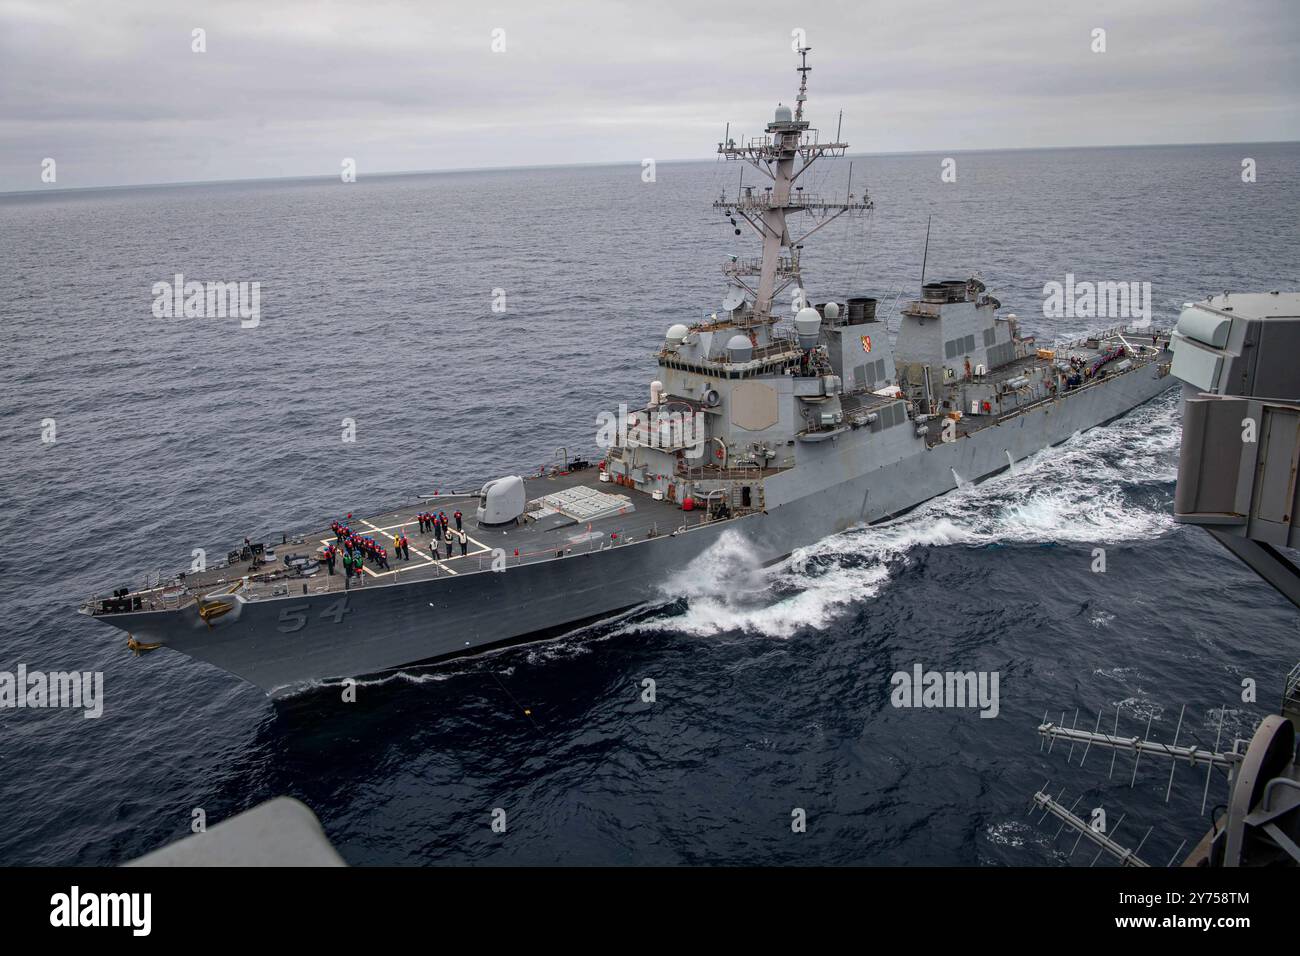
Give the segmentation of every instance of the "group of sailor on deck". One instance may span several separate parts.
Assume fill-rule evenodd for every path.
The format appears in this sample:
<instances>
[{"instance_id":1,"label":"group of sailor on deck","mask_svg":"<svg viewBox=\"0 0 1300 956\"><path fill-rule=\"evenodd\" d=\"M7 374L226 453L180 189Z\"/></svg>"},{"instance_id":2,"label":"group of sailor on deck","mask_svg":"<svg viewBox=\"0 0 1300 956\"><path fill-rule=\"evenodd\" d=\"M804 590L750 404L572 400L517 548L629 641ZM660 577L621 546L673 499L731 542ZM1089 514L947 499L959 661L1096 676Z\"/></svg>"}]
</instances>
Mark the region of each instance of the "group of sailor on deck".
<instances>
[{"instance_id":1,"label":"group of sailor on deck","mask_svg":"<svg viewBox=\"0 0 1300 956\"><path fill-rule=\"evenodd\" d=\"M356 534L347 524L336 520L331 523L331 529L335 535L335 542L327 544L323 550L322 557L331 576L335 573L336 562L341 558L346 579L362 578L365 561L369 560L380 570L389 571L388 550L371 537ZM458 543L461 556L467 556L468 537L462 526L464 516L458 509L449 520L445 512L420 513L416 516L422 532L431 532L430 549L434 560L439 560L440 548L445 548L446 558L454 557L454 548ZM400 529L391 536L394 558L410 561L410 541L404 529ZM455 529L449 526L454 519Z\"/></svg>"},{"instance_id":2,"label":"group of sailor on deck","mask_svg":"<svg viewBox=\"0 0 1300 956\"><path fill-rule=\"evenodd\" d=\"M468 539L463 529L463 513L457 509L449 520L446 512L431 512L421 513L416 516L420 524L420 530L430 532L432 536L430 546L434 560L439 558L440 541L445 547L447 559L453 557L453 546L459 544L461 557L467 554ZM455 521L455 530L450 528L451 519Z\"/></svg>"},{"instance_id":3,"label":"group of sailor on deck","mask_svg":"<svg viewBox=\"0 0 1300 956\"><path fill-rule=\"evenodd\" d=\"M361 576L364 563L369 558L379 569L389 570L388 552L371 537L358 535L346 525L336 521L331 524L337 544L326 545L325 556L329 574L333 575L336 558L341 549L345 577ZM394 551L396 556L402 556L409 561L409 549L404 535L394 538Z\"/></svg>"}]
</instances>

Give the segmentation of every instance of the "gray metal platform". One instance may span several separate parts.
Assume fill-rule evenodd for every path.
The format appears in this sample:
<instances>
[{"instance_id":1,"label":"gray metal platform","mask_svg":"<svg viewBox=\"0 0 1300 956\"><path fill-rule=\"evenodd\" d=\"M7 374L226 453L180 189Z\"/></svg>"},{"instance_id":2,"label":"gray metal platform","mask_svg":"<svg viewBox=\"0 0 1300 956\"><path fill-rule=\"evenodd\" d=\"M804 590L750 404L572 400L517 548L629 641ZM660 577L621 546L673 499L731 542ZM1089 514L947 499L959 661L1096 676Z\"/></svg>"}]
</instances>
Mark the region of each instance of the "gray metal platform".
<instances>
[{"instance_id":1,"label":"gray metal platform","mask_svg":"<svg viewBox=\"0 0 1300 956\"><path fill-rule=\"evenodd\" d=\"M487 570L501 551L510 567L552 558L560 554L617 546L709 520L704 511L683 512L680 506L630 488L599 481L600 471L593 469L524 479L531 514L522 524L495 528L480 527L474 518L478 495L441 495L384 512L345 521L356 534L372 537L390 552L388 571L366 562L360 579L354 578L350 586L368 588ZM327 519L319 530L292 538L288 544L275 544L276 561L253 568L248 561L185 575L183 589L157 587L140 591L143 611L186 606L200 596L234 586L246 575L250 577L244 593L253 598L343 592L346 588L341 562L332 576L323 564L309 577L294 576L281 562L287 554L314 554L320 546L336 541ZM419 531L418 513L443 511L450 516L458 509L463 513L463 528L468 538L467 554L461 556L458 542L453 557L447 557L445 543L434 560L430 533ZM412 555L408 562L393 555L392 535L405 530Z\"/></svg>"}]
</instances>

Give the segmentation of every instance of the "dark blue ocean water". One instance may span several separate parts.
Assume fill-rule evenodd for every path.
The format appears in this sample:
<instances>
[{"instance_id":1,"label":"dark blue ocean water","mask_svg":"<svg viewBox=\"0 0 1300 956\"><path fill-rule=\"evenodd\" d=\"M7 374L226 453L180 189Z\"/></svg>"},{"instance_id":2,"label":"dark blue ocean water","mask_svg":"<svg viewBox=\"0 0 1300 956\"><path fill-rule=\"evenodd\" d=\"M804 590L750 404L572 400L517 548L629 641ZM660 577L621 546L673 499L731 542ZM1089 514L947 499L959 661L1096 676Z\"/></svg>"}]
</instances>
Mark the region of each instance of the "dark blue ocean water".
<instances>
[{"instance_id":1,"label":"dark blue ocean water","mask_svg":"<svg viewBox=\"0 0 1300 956\"><path fill-rule=\"evenodd\" d=\"M1042 783L1128 818L1116 837L1133 845L1155 823L1143 855L1158 863L1201 833L1200 778L1183 768L1166 813L1167 768L1144 767L1130 791L1126 756L1108 787L1105 759L1040 754L1035 728L1048 708L1086 725L1122 704L1122 728L1168 740L1184 704L1183 738L1211 743L1224 704L1227 733L1247 734L1275 702L1297 651L1295 612L1200 533L1169 520L1179 432L1173 395L887 526L850 531L804 550L807 565L758 570L741 550L724 548L669 581L663 602L576 635L364 684L354 705L327 687L274 704L224 674L166 651L133 658L119 633L73 613L85 595L189 564L192 547L219 554L246 534L259 537L541 464L561 445L593 451L596 413L645 396L663 329L717 308L722 257L743 248L706 204L738 181L735 165L660 164L655 183L642 183L640 165L146 188L0 196L3 459L0 463L0 669L103 670L107 700L99 721L68 711L0 710L0 863L112 864L187 834L195 807L212 823L279 793L305 800L350 863L753 863L1060 864L1072 844L1024 813ZM1300 287L1294 230L1300 145L958 153L958 183L941 184L938 155L857 157L852 181L869 184L879 208L866 225L833 224L808 243L804 267L814 299L873 293L887 312L899 290L916 288L927 216L934 216L926 278L962 278L974 269L1040 338L1077 334L1088 322L1042 318L1042 283L1066 277L1152 282L1158 325L1171 323L1181 302L1212 292ZM934 670L998 670L1001 714L891 708L889 675L917 663ZM261 282L261 326L244 330L232 319L156 320L150 287L180 272L190 279ZM847 163L809 183L814 191L844 190ZM1258 183L1240 182L1241 157L1257 159ZM1243 677L1259 681L1259 704L1240 701ZM508 810L508 833L490 831L494 807ZM1107 548L1107 573L1090 572L1093 548ZM639 701L642 679L657 681L657 703ZM794 807L808 812L807 833L790 832ZM341 442L342 418L357 421L357 443ZM45 418L57 422L56 444L39 441ZM490 311L495 288L506 290L507 313Z\"/></svg>"}]
</instances>

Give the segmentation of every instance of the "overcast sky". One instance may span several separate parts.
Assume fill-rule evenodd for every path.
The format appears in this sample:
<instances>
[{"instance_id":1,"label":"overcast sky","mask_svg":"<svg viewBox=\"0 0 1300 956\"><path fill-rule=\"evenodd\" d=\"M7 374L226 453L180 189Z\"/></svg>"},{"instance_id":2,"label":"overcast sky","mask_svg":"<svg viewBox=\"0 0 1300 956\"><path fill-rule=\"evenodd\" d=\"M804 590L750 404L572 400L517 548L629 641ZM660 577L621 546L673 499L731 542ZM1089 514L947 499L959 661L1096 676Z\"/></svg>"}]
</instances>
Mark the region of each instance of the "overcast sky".
<instances>
[{"instance_id":1,"label":"overcast sky","mask_svg":"<svg viewBox=\"0 0 1300 956\"><path fill-rule=\"evenodd\" d=\"M427 2L264 0L0 0L0 190L39 188L42 159L57 160L57 187L338 174L342 157L355 157L359 174L473 167L707 158L730 120L734 131L758 132L778 100L791 101L797 80L790 31L801 27L812 49L809 110L814 124L833 134L838 110L845 110L844 137L862 152L1300 139L1300 0L1000 0L833 0L796 3L759 0L540 0ZM1105 28L1106 53L1091 52L1093 28ZM191 52L193 28L206 30L206 53ZM504 30L505 52L492 52L493 30Z\"/></svg>"}]
</instances>

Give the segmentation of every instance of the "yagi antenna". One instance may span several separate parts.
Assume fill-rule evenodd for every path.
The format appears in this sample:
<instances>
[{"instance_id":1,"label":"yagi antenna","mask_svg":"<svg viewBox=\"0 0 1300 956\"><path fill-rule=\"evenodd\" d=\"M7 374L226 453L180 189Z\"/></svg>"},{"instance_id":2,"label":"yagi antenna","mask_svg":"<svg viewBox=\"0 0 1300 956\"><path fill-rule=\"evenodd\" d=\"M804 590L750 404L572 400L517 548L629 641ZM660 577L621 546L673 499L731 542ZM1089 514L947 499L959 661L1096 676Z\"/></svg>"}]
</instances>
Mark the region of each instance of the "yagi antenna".
<instances>
[{"instance_id":1,"label":"yagi antenna","mask_svg":"<svg viewBox=\"0 0 1300 956\"><path fill-rule=\"evenodd\" d=\"M1130 849L1117 842L1111 834L1118 831L1126 816L1121 817L1109 834L1092 826L1073 812L1082 798L1078 797L1069 809L1046 792L1046 785L1034 794L1031 812L1040 809L1044 811L1040 824L1049 814L1062 821L1053 841L1057 839L1066 827L1078 833L1076 840L1068 855L1073 857L1084 837L1100 849L1089 865L1095 865L1103 853L1108 853L1118 861L1121 866L1146 868L1150 866L1137 855L1152 831L1152 826L1135 849Z\"/></svg>"},{"instance_id":2,"label":"yagi antenna","mask_svg":"<svg viewBox=\"0 0 1300 956\"><path fill-rule=\"evenodd\" d=\"M1300 847L1293 838L1300 823L1300 789L1295 783L1300 766L1295 759L1295 730L1287 708L1291 701L1299 702L1300 666L1294 686L1289 680L1283 699L1282 714L1263 717L1249 740L1234 738L1230 750L1221 750L1227 708L1219 708L1214 748L1181 744L1186 705L1181 708L1171 743L1163 743L1150 737L1154 714L1149 714L1142 736L1121 736L1118 705L1112 732L1100 732L1100 712L1092 731L1077 728L1077 714L1069 727L1063 711L1059 723L1049 721L1046 712L1037 731L1049 754L1059 739L1071 742L1070 763L1075 744L1085 743L1080 768L1093 745L1112 749L1109 777L1113 778L1116 757L1121 750L1134 754L1130 788L1134 786L1143 756L1171 761L1164 802L1170 803L1177 764L1205 765L1206 778L1202 790L1202 816L1208 801L1209 783L1216 767L1225 772L1228 789L1224 815L1215 817L1210 830L1183 865L1236 867L1300 863ZM1065 790L1053 799L1045 784L1033 797L1029 811L1043 810L1042 823L1050 814L1063 822L1052 842L1068 827L1079 832L1071 857L1084 837L1100 848L1093 864L1106 852L1125 865L1144 865L1139 856L1151 829L1132 852L1113 839L1118 824L1107 833L1102 816L1094 812L1096 827L1074 813L1079 800L1067 809L1063 802ZM1184 839L1168 864L1173 865L1188 842Z\"/></svg>"},{"instance_id":3,"label":"yagi antenna","mask_svg":"<svg viewBox=\"0 0 1300 956\"><path fill-rule=\"evenodd\" d=\"M1202 796L1202 814L1207 801L1210 777L1216 766L1226 770L1230 781L1243 756L1236 752L1219 752L1225 710L1220 709L1219 730L1213 750L1179 744L1186 708L1181 708L1172 743L1166 744L1150 739L1153 714L1149 714L1142 737L1123 737L1118 734L1121 707L1117 705L1112 732L1100 732L1101 710L1097 711L1093 730L1078 729L1078 708L1067 727L1065 710L1057 723L1049 720L1046 711L1038 728L1041 753L1045 745L1049 755L1058 740L1070 742L1070 749L1066 756L1066 764L1071 764L1076 744L1084 744L1079 767L1083 766L1093 746L1112 749L1108 779L1113 779L1116 758L1121 750L1134 753L1134 764L1129 787L1135 786L1137 771L1143 755L1168 758L1171 764L1165 799L1167 804L1171 796L1176 766L1180 762L1206 765L1206 779ZM1150 865L1139 856L1155 827L1149 827L1135 848L1130 848L1116 840L1115 835L1126 818L1126 812L1112 828L1097 827L1075 812L1083 798L1082 793L1067 807L1064 802L1065 788L1053 798L1046 783L1033 795L1029 813L1041 811L1040 826L1050 815L1061 822L1051 840L1054 844L1067 828L1078 834L1067 856L1072 858L1085 838L1098 850L1088 865L1093 866L1107 854L1123 867L1146 867ZM1173 866L1187 843L1184 838L1167 865Z\"/></svg>"},{"instance_id":4,"label":"yagi antenna","mask_svg":"<svg viewBox=\"0 0 1300 956\"><path fill-rule=\"evenodd\" d=\"M1115 758L1121 750L1134 753L1134 763L1129 788L1135 787L1137 773L1143 755L1166 758L1171 761L1170 775L1166 790L1165 803L1171 799L1175 768L1181 762L1194 767L1202 764L1206 766L1206 781L1203 791L1202 814L1207 803L1210 776L1215 767L1225 770L1231 783L1236 768L1241 764L1242 754L1236 751L1219 752L1222 730L1223 712L1220 708L1219 732L1213 749L1209 750L1195 746L1180 746L1178 742L1185 713L1185 704L1181 710L1173 741L1170 745L1150 739L1150 729L1153 718L1150 714L1142 738L1118 736L1119 710L1117 706L1113 733L1077 729L1077 710L1075 717L1075 726L1066 727L1064 712L1060 724L1047 722L1046 715L1038 728L1038 734L1048 742L1048 754L1058 739L1070 740L1072 756L1074 745L1079 742L1086 742L1084 757L1093 745L1111 748L1113 753L1108 777L1113 778ZM1101 723L1099 712L1097 726Z\"/></svg>"}]
</instances>

